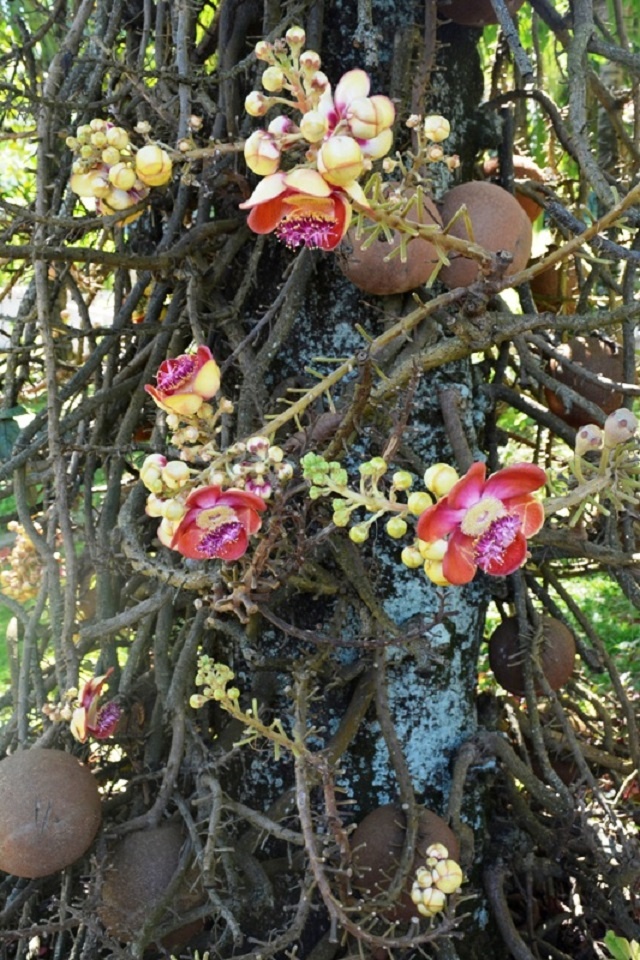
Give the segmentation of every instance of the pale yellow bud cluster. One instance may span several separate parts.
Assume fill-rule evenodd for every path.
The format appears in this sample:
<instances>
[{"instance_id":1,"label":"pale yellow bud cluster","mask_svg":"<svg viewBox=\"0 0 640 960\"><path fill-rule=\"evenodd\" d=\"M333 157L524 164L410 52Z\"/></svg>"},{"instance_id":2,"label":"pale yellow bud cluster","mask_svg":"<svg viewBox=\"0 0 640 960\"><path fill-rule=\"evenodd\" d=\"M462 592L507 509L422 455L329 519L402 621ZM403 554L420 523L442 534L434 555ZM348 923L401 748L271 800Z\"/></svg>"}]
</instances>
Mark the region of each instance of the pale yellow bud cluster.
<instances>
[{"instance_id":1,"label":"pale yellow bud cluster","mask_svg":"<svg viewBox=\"0 0 640 960\"><path fill-rule=\"evenodd\" d=\"M19 602L24 602L34 598L37 594L42 581L43 573L42 563L34 545L27 535L22 525L15 521L7 523L7 529L16 536L10 554L3 562L8 565L8 569L0 570L0 588L5 595ZM36 527L40 532L40 528L36 523Z\"/></svg>"},{"instance_id":2,"label":"pale yellow bud cluster","mask_svg":"<svg viewBox=\"0 0 640 960\"><path fill-rule=\"evenodd\" d=\"M417 909L421 915L429 918L433 917L445 909L447 902L447 896L457 893L462 885L463 877L460 865L454 860L450 859L447 848L441 844L433 844L426 851L427 856L426 863L417 870L411 892L411 898Z\"/></svg>"},{"instance_id":3,"label":"pale yellow bud cluster","mask_svg":"<svg viewBox=\"0 0 640 960\"><path fill-rule=\"evenodd\" d=\"M240 697L240 691L235 687L228 687L229 683L234 679L235 675L227 665L213 661L210 657L204 655L199 658L197 674L195 680L196 685L203 687L202 693L191 695L190 704L193 709L200 709L206 702L211 700L219 702L226 699L234 701Z\"/></svg>"},{"instance_id":4,"label":"pale yellow bud cluster","mask_svg":"<svg viewBox=\"0 0 640 960\"><path fill-rule=\"evenodd\" d=\"M455 170L460 164L458 155L447 155L441 143L449 137L451 130L449 121L445 117L438 115L429 115L424 118L418 114L411 114L406 122L406 126L415 132L414 136L417 140L418 154L415 161L417 165L424 163L431 164L443 162L451 172Z\"/></svg>"},{"instance_id":5,"label":"pale yellow bud cluster","mask_svg":"<svg viewBox=\"0 0 640 960\"><path fill-rule=\"evenodd\" d=\"M157 144L149 143L136 151L125 129L102 119L96 118L89 123L78 127L75 136L67 137L66 144L78 157L73 163L70 184L72 191L82 198L92 198L96 200L99 212L106 214L127 210L138 203L148 195L150 188L164 185L170 180L172 173L172 162L167 152ZM137 132L146 135L149 129L148 123L139 123L136 128Z\"/></svg>"}]
</instances>

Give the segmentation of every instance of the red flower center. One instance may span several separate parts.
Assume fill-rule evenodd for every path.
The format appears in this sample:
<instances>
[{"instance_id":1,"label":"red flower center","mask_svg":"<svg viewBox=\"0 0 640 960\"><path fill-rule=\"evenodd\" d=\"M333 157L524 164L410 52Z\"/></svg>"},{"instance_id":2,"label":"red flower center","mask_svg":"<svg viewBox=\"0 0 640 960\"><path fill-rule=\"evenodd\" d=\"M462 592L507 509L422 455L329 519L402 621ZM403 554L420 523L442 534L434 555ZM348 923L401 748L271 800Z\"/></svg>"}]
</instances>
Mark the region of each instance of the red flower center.
<instances>
[{"instance_id":1,"label":"red flower center","mask_svg":"<svg viewBox=\"0 0 640 960\"><path fill-rule=\"evenodd\" d=\"M169 392L174 390L191 377L194 371L196 364L194 359L186 354L176 359L168 361L162 365L157 374L157 385L158 389L164 392Z\"/></svg>"},{"instance_id":2,"label":"red flower center","mask_svg":"<svg viewBox=\"0 0 640 960\"><path fill-rule=\"evenodd\" d=\"M492 565L502 563L506 549L510 546L520 529L521 523L519 518L514 515L505 515L495 520L488 529L474 544L475 558L478 566L487 573L492 573Z\"/></svg>"},{"instance_id":3,"label":"red flower center","mask_svg":"<svg viewBox=\"0 0 640 960\"><path fill-rule=\"evenodd\" d=\"M295 212L284 217L275 229L276 236L289 247L294 248L304 245L311 248L324 247L335 239L337 224L336 220L318 212L310 213Z\"/></svg>"},{"instance_id":4,"label":"red flower center","mask_svg":"<svg viewBox=\"0 0 640 960\"><path fill-rule=\"evenodd\" d=\"M201 538L197 548L208 560L219 556L221 551L229 544L237 541L243 529L242 525L237 521L228 521L221 524L208 532Z\"/></svg>"}]
</instances>

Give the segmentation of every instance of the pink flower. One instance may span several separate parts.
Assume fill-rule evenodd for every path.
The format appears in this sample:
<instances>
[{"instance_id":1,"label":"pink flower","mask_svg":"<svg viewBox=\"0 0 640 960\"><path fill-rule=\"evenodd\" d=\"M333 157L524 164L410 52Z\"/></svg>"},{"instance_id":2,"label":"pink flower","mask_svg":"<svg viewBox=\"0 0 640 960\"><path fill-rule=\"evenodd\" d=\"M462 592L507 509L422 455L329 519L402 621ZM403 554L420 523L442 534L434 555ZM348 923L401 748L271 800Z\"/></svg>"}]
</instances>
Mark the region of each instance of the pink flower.
<instances>
[{"instance_id":1,"label":"pink flower","mask_svg":"<svg viewBox=\"0 0 640 960\"><path fill-rule=\"evenodd\" d=\"M366 199L359 185L353 183L348 191L331 186L318 172L308 168L296 168L288 173L277 172L262 179L249 199L239 206L243 209L249 209L248 226L258 234L275 233L278 238L292 248L302 245L330 250L338 246L345 234L351 221L352 209L347 194L357 192L354 198L368 206Z\"/></svg>"},{"instance_id":2,"label":"pink flower","mask_svg":"<svg viewBox=\"0 0 640 960\"><path fill-rule=\"evenodd\" d=\"M210 399L218 392L220 385L220 375L219 368L208 347L199 345L196 354L186 354L166 360L162 363L156 375L157 386L145 385L145 389L152 397L159 407L169 413L174 413L189 417L194 415L206 400Z\"/></svg>"},{"instance_id":3,"label":"pink flower","mask_svg":"<svg viewBox=\"0 0 640 960\"><path fill-rule=\"evenodd\" d=\"M486 480L486 464L477 461L451 489L449 493L423 513L417 523L417 537L428 544L448 537L442 567L444 576L451 585L462 585L472 580L478 567L492 576L503 576L513 572L525 562L527 554L526 540L540 530L544 521L544 507L529 494L545 485L546 479L544 471L533 464L521 463L498 471Z\"/></svg>"},{"instance_id":4,"label":"pink flower","mask_svg":"<svg viewBox=\"0 0 640 960\"><path fill-rule=\"evenodd\" d=\"M112 735L118 723L121 713L120 707L112 701L105 704L102 708L98 709L98 701L104 684L113 671L111 667L106 674L92 678L82 686L79 696L79 706L74 709L70 725L71 734L80 742L85 742L89 735L99 739L105 739Z\"/></svg>"},{"instance_id":5,"label":"pink flower","mask_svg":"<svg viewBox=\"0 0 640 960\"><path fill-rule=\"evenodd\" d=\"M178 551L188 558L204 560L217 558L227 561L235 561L247 551L249 535L256 533L261 527L260 513L266 509L266 504L262 498L252 493L237 489L222 490L215 486L207 486L193 491L188 496L185 504L187 511L174 533L171 542L171 548Z\"/></svg>"}]
</instances>

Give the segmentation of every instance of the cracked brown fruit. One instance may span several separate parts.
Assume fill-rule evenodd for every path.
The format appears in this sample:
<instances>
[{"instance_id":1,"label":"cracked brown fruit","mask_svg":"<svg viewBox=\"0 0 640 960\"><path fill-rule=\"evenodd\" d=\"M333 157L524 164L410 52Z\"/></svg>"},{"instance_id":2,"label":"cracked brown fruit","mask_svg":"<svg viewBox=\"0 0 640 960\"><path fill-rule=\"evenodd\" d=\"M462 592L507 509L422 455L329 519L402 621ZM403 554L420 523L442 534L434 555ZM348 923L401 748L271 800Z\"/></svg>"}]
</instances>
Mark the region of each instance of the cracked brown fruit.
<instances>
[{"instance_id":1,"label":"cracked brown fruit","mask_svg":"<svg viewBox=\"0 0 640 960\"><path fill-rule=\"evenodd\" d=\"M531 222L514 196L502 188L486 181L472 181L455 187L444 195L441 206L442 219L446 228L457 214L457 218L447 231L452 236L472 241L491 253L505 251L511 255L512 259L505 271L506 276L514 274L525 267L530 257L532 240L532 229ZM449 250L447 254L451 263L441 269L439 277L448 289L469 285L481 277L478 261ZM461 212L464 208L471 228L471 236L465 218Z\"/></svg>"},{"instance_id":2,"label":"cracked brown fruit","mask_svg":"<svg viewBox=\"0 0 640 960\"><path fill-rule=\"evenodd\" d=\"M400 807L391 804L378 807L365 817L357 827L350 839L352 853L353 879L354 887L371 899L383 896L392 882L402 854L406 825L406 816ZM421 808L414 861L402 893L392 906L384 910L384 917L391 921L406 921L417 915L415 906L410 896L415 872L426 861L426 850L431 844L440 843L446 847L450 858L459 861L460 849L458 840L444 820L428 809Z\"/></svg>"},{"instance_id":3,"label":"cracked brown fruit","mask_svg":"<svg viewBox=\"0 0 640 960\"><path fill-rule=\"evenodd\" d=\"M489 660L491 668L498 683L509 692L520 697L525 695L523 657L520 647L518 622L516 618L507 618L498 626L489 639ZM541 669L552 690L558 690L569 680L574 668L576 649L574 637L569 629L559 620L549 617L541 617L542 637L539 655ZM536 687L536 694L542 694L542 690Z\"/></svg>"},{"instance_id":4,"label":"cracked brown fruit","mask_svg":"<svg viewBox=\"0 0 640 960\"><path fill-rule=\"evenodd\" d=\"M70 754L57 750L34 748L5 757L0 763L0 870L20 877L37 878L57 872L77 861L91 845L101 823L101 803L97 784L89 769Z\"/></svg>"}]
</instances>

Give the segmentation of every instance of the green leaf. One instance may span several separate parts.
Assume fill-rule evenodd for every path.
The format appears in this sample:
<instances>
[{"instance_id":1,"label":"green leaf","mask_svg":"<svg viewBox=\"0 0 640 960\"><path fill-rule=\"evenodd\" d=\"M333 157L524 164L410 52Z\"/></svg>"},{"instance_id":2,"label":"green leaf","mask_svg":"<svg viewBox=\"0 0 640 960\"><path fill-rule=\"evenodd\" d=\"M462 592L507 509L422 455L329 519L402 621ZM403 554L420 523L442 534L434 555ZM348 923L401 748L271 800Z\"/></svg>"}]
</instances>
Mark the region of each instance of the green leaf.
<instances>
[{"instance_id":1,"label":"green leaf","mask_svg":"<svg viewBox=\"0 0 640 960\"><path fill-rule=\"evenodd\" d=\"M616 935L610 929L604 938L604 942L614 960L640 960L640 944L636 941L629 942L627 939Z\"/></svg>"}]
</instances>

